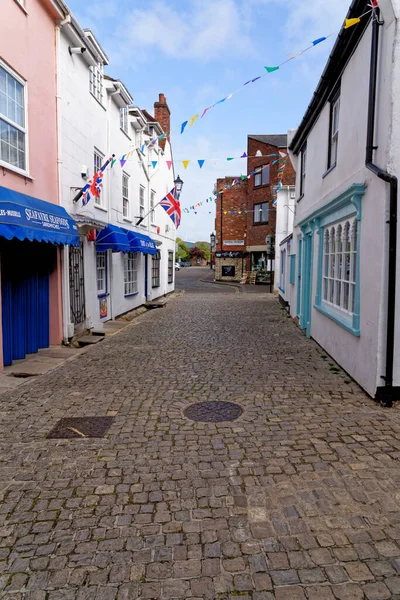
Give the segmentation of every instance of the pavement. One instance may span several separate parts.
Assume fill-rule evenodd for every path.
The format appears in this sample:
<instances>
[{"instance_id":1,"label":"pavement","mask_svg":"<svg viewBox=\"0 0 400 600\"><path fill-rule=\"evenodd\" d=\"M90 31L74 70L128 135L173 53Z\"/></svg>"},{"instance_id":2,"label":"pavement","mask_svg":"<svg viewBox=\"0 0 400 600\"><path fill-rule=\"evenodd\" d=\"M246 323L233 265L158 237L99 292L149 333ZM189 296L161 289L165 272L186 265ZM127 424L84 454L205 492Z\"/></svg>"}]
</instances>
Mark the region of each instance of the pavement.
<instances>
[{"instance_id":1,"label":"pavement","mask_svg":"<svg viewBox=\"0 0 400 600\"><path fill-rule=\"evenodd\" d=\"M0 597L9 600L130 600L134 599L305 600L400 600L400 414L398 408L384 409L375 404L312 340L307 340L272 295L210 291L206 282L198 293L181 293L160 310L148 311L115 335L51 371L0 396ZM112 423L102 437L90 438L69 424L71 439L50 439L46 437L61 418L110 416ZM196 402L226 401L238 405L244 412L235 420L216 423L193 421L183 412Z\"/></svg>"}]
</instances>

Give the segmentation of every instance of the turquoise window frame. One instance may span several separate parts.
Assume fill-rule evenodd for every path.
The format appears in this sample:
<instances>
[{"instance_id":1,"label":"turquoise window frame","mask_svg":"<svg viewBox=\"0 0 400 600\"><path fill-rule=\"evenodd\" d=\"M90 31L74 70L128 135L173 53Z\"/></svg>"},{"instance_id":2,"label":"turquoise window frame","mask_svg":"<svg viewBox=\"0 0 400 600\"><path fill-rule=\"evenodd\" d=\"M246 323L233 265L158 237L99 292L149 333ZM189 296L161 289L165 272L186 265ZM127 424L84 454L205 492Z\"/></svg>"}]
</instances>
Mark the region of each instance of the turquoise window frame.
<instances>
[{"instance_id":1,"label":"turquoise window frame","mask_svg":"<svg viewBox=\"0 0 400 600\"><path fill-rule=\"evenodd\" d=\"M292 285L296 284L295 283L295 274L296 260L296 256L295 254L291 254L290 257L290 264L289 283Z\"/></svg>"},{"instance_id":2,"label":"turquoise window frame","mask_svg":"<svg viewBox=\"0 0 400 600\"><path fill-rule=\"evenodd\" d=\"M366 186L362 184L355 183L335 198L322 207L315 211L299 224L303 227L312 222L315 224L317 232L319 236L317 270L317 288L314 306L315 310L329 318L343 328L356 337L360 337L360 251L362 208L362 199L365 192ZM325 228L335 223L351 217L355 218L358 224L357 231L356 283L355 290L355 298L354 313L347 316L329 308L322 300L323 263L324 233Z\"/></svg>"}]
</instances>

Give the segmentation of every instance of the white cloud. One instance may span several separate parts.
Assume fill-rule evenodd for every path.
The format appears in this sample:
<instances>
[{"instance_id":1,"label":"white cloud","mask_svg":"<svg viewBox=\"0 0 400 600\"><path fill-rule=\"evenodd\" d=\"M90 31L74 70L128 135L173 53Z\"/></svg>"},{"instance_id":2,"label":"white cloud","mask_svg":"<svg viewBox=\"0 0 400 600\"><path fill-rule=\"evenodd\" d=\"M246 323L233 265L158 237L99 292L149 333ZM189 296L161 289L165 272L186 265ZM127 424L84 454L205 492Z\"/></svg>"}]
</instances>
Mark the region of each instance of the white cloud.
<instances>
[{"instance_id":1,"label":"white cloud","mask_svg":"<svg viewBox=\"0 0 400 600\"><path fill-rule=\"evenodd\" d=\"M201 59L205 60L216 57L248 54L252 49L252 42L249 33L250 24L245 14L235 0L193 0L177 10L164 0L154 0L144 9L136 8L130 12L125 21L123 28L123 34L128 44L139 52L143 59L148 49L157 49L168 57L188 59Z\"/></svg>"},{"instance_id":2,"label":"white cloud","mask_svg":"<svg viewBox=\"0 0 400 600\"><path fill-rule=\"evenodd\" d=\"M286 0L285 5L285 9L288 15L283 29L288 42L304 44L305 41L310 42L319 37L325 36L338 31L343 23L347 13L351 0ZM274 4L282 7L282 0L252 0L250 1L260 3L264 6ZM290 51L295 51L297 48L290 48Z\"/></svg>"}]
</instances>

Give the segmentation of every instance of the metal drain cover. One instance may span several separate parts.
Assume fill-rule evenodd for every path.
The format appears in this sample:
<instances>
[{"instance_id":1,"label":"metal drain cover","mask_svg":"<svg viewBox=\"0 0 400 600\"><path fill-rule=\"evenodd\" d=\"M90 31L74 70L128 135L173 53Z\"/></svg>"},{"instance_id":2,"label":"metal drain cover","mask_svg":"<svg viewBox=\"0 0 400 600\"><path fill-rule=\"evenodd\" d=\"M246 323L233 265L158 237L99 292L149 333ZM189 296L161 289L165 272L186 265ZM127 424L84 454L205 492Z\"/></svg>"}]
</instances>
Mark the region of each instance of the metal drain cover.
<instances>
[{"instance_id":1,"label":"metal drain cover","mask_svg":"<svg viewBox=\"0 0 400 600\"><path fill-rule=\"evenodd\" d=\"M47 436L48 439L97 438L103 437L113 422L115 417L105 417L89 417L65 418L60 420L50 432Z\"/></svg>"},{"instance_id":2,"label":"metal drain cover","mask_svg":"<svg viewBox=\"0 0 400 600\"><path fill-rule=\"evenodd\" d=\"M211 401L207 402L201 402L193 404L184 410L184 415L191 420L199 422L208 422L212 423L228 421L234 421L243 413L243 409L238 405L232 402L216 401Z\"/></svg>"}]
</instances>

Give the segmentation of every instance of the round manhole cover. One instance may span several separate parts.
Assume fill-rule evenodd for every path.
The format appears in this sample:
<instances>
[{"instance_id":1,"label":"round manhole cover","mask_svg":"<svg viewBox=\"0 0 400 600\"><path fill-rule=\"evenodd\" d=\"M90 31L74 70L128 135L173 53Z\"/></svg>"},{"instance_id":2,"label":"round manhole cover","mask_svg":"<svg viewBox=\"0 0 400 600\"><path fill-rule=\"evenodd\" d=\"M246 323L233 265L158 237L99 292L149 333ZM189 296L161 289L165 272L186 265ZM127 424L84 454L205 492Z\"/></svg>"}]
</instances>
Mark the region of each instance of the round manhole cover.
<instances>
[{"instance_id":1,"label":"round manhole cover","mask_svg":"<svg viewBox=\"0 0 400 600\"><path fill-rule=\"evenodd\" d=\"M201 402L193 404L184 410L184 415L191 420L201 422L212 422L212 423L228 421L234 421L243 413L243 409L238 405L232 402L214 401L207 402Z\"/></svg>"}]
</instances>

